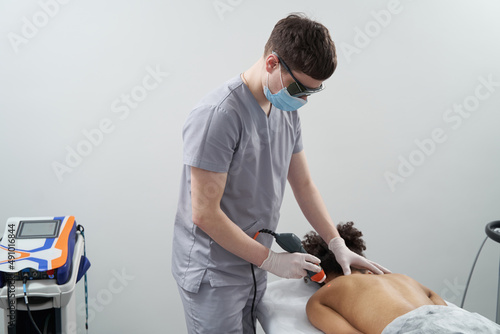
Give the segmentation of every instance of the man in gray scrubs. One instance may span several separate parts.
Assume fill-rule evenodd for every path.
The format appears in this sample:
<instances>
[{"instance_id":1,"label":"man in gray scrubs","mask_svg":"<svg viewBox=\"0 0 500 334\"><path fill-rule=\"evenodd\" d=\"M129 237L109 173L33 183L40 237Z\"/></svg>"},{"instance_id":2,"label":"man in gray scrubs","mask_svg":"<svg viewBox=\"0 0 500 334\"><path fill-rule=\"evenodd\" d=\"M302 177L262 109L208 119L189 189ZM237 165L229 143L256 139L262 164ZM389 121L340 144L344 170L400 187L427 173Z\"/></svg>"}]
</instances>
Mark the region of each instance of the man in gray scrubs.
<instances>
[{"instance_id":1,"label":"man in gray scrubs","mask_svg":"<svg viewBox=\"0 0 500 334\"><path fill-rule=\"evenodd\" d=\"M323 81L332 75L336 66L335 47L327 29L322 25L301 15L291 15L276 24L266 45L263 57L242 74L228 81L201 100L190 114L184 127L184 164L179 201L174 230L172 269L184 306L188 333L253 333L255 324L252 313L265 291L268 271L283 278L300 278L306 275L306 270L318 272L319 259L309 254L293 253L276 253L271 250L272 237L264 234L253 240L254 234L264 228L275 231L279 220L279 213L287 179L306 219L328 244L347 275L351 266L368 269L375 273L388 272L384 268L350 251L340 237L320 195L310 176L302 144L300 119L297 110L307 102L308 96L323 90Z\"/></svg>"}]
</instances>

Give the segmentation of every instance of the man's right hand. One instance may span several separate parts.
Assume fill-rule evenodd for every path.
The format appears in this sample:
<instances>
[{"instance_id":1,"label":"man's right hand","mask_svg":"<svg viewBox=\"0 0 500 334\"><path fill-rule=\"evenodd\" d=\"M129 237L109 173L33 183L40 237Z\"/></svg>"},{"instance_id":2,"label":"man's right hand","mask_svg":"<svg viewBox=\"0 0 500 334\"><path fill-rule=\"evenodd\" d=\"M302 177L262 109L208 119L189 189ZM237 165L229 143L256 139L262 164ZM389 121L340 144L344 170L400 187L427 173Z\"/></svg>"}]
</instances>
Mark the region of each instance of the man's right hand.
<instances>
[{"instance_id":1,"label":"man's right hand","mask_svg":"<svg viewBox=\"0 0 500 334\"><path fill-rule=\"evenodd\" d=\"M285 252L281 253L276 253L270 249L267 257L259 268L263 269L283 278L301 278L307 275L306 269L313 272L320 272L321 268L318 266L321 261L316 257L310 254L300 253L289 253Z\"/></svg>"}]
</instances>

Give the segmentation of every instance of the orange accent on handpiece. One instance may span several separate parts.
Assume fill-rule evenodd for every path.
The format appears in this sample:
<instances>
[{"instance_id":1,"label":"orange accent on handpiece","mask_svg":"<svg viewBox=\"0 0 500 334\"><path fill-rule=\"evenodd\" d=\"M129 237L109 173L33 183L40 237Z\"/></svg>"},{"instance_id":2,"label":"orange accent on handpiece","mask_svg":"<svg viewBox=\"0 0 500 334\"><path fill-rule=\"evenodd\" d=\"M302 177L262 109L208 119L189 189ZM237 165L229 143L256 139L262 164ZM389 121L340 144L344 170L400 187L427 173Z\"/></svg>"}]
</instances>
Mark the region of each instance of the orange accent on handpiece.
<instances>
[{"instance_id":1,"label":"orange accent on handpiece","mask_svg":"<svg viewBox=\"0 0 500 334\"><path fill-rule=\"evenodd\" d=\"M321 271L317 273L311 277L311 280L318 283L322 283L326 279L326 275L322 269Z\"/></svg>"}]
</instances>

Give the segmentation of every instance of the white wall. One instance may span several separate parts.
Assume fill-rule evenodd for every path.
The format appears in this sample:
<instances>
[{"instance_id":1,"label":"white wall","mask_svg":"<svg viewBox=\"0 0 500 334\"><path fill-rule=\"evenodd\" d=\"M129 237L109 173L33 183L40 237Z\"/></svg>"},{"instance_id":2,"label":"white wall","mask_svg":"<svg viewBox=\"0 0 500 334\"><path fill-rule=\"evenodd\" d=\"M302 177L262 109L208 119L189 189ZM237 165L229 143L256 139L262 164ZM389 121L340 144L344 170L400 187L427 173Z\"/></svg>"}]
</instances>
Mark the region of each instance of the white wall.
<instances>
[{"instance_id":1,"label":"white wall","mask_svg":"<svg viewBox=\"0 0 500 334\"><path fill-rule=\"evenodd\" d=\"M181 128L190 109L208 91L251 66L260 56L274 23L291 12L302 11L329 27L339 53L339 69L326 83L326 89L301 110L305 146L313 175L335 221L353 220L364 232L368 246L368 256L396 272L407 273L455 303L459 303L472 262L485 235L484 224L500 218L500 154L500 88L499 3L493 0L469 1L281 1L210 0L204 1L115 0L111 1L44 0L25 2L7 0L0 2L0 140L1 164L0 223L12 216L74 215L86 229L88 252L92 265L89 274L92 333L185 333L183 314L175 283L170 274L171 239L182 163ZM499 245L489 239L478 262L465 307L495 319ZM302 235L309 230L289 191L283 205L280 229ZM78 287L78 305L83 303L83 287ZM395 181L392 186L385 178L390 173ZM75 150L84 155L78 158L68 152Z\"/></svg>"}]
</instances>

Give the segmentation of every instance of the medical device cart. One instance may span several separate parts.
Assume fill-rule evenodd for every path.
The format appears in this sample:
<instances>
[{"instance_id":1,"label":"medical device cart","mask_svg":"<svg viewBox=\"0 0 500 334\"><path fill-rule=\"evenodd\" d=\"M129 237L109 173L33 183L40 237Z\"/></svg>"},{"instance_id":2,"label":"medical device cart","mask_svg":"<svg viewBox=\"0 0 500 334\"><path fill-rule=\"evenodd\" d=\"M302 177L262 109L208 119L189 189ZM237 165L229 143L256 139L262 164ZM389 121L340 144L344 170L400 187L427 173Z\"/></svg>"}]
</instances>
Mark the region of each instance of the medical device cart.
<instances>
[{"instance_id":1,"label":"medical device cart","mask_svg":"<svg viewBox=\"0 0 500 334\"><path fill-rule=\"evenodd\" d=\"M64 217L8 218L6 229L0 244L0 306L4 311L4 333L13 334L29 333L58 334L64 334L77 333L75 288L76 284L89 268L90 264L84 253L85 240L82 226L77 226L74 216L62 216Z\"/></svg>"}]
</instances>

